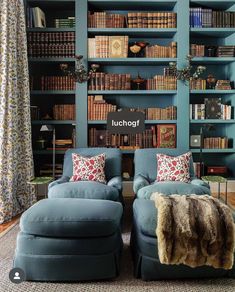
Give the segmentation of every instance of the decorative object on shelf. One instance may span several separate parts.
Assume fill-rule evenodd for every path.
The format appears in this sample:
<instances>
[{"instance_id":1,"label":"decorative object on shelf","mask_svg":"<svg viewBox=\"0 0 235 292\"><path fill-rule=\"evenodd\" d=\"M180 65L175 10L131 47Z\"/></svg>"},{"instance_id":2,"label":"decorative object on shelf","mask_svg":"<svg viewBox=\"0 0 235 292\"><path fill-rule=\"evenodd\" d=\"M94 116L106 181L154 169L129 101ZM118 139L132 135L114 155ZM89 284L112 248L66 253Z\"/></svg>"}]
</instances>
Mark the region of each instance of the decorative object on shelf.
<instances>
[{"instance_id":1,"label":"decorative object on shelf","mask_svg":"<svg viewBox=\"0 0 235 292\"><path fill-rule=\"evenodd\" d=\"M203 155L202 150L204 146L204 132L207 131L211 131L215 130L215 126L212 124L203 124L200 128L200 154L199 158L200 166L200 175L203 176L204 174L204 168Z\"/></svg>"},{"instance_id":2,"label":"decorative object on shelf","mask_svg":"<svg viewBox=\"0 0 235 292\"><path fill-rule=\"evenodd\" d=\"M130 51L133 55L129 56L132 57L144 57L143 54L144 50L149 44L148 42L142 41L137 41L139 42L135 42L135 43L130 45L129 49Z\"/></svg>"},{"instance_id":3,"label":"decorative object on shelf","mask_svg":"<svg viewBox=\"0 0 235 292\"><path fill-rule=\"evenodd\" d=\"M181 69L177 69L177 65L176 62L170 62L169 65L169 69L171 73L171 75L177 78L177 80L182 80L180 81L188 82L191 80L197 80L202 73L206 70L206 67L201 65L197 66L196 70L192 74L193 65L192 67L191 62L193 58L191 55L187 55L186 60L187 60L187 64L185 68Z\"/></svg>"},{"instance_id":4,"label":"decorative object on shelf","mask_svg":"<svg viewBox=\"0 0 235 292\"><path fill-rule=\"evenodd\" d=\"M83 56L81 55L76 55L75 58L75 68L71 68L68 64L61 64L60 67L63 72L69 76L73 77L76 82L81 83L87 82L90 78L91 79L93 73L95 73L99 67L99 65L97 64L93 64L91 65L91 69L87 72L83 64L82 59L83 61Z\"/></svg>"},{"instance_id":5,"label":"decorative object on shelf","mask_svg":"<svg viewBox=\"0 0 235 292\"><path fill-rule=\"evenodd\" d=\"M174 124L160 124L162 125L157 125L157 147L160 148L176 148L176 125Z\"/></svg>"},{"instance_id":6,"label":"decorative object on shelf","mask_svg":"<svg viewBox=\"0 0 235 292\"><path fill-rule=\"evenodd\" d=\"M209 74L206 80L207 86L206 85L207 89L215 89L216 82L216 78L211 74Z\"/></svg>"},{"instance_id":7,"label":"decorative object on shelf","mask_svg":"<svg viewBox=\"0 0 235 292\"><path fill-rule=\"evenodd\" d=\"M40 128L40 132L53 132L53 143L52 141L53 147L53 171L52 173L54 174L52 175L54 180L55 176L55 141L56 137L55 132L55 127L54 127L51 125L42 125L41 130Z\"/></svg>"},{"instance_id":8,"label":"decorative object on shelf","mask_svg":"<svg viewBox=\"0 0 235 292\"><path fill-rule=\"evenodd\" d=\"M199 148L201 143L201 136L199 135L191 135L190 138L190 147L193 148Z\"/></svg>"},{"instance_id":9,"label":"decorative object on shelf","mask_svg":"<svg viewBox=\"0 0 235 292\"><path fill-rule=\"evenodd\" d=\"M144 85L146 82L146 80L141 77L139 73L138 72L138 76L133 80L132 81L135 87L136 88L133 88L138 90L143 89Z\"/></svg>"}]
</instances>

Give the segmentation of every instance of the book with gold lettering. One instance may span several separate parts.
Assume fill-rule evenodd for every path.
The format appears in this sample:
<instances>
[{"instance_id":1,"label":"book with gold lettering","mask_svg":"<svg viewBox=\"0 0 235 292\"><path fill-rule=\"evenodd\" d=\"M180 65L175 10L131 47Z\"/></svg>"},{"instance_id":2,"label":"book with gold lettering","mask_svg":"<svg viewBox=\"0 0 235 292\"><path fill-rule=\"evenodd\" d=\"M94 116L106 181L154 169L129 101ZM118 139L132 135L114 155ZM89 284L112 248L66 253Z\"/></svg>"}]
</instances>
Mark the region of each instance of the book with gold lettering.
<instances>
[{"instance_id":1,"label":"book with gold lettering","mask_svg":"<svg viewBox=\"0 0 235 292\"><path fill-rule=\"evenodd\" d=\"M109 39L109 58L127 58L128 52L128 36L110 36Z\"/></svg>"}]
</instances>

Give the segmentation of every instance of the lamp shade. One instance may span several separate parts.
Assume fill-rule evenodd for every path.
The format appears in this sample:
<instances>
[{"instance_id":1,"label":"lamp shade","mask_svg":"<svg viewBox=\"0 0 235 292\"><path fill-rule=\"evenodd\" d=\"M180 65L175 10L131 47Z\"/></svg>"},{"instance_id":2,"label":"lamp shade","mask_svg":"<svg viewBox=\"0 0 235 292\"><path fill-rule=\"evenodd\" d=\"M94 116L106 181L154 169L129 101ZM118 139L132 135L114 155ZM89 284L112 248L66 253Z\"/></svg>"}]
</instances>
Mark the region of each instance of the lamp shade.
<instances>
[{"instance_id":1,"label":"lamp shade","mask_svg":"<svg viewBox=\"0 0 235 292\"><path fill-rule=\"evenodd\" d=\"M54 130L54 127L51 125L42 125L40 129L41 132L50 132Z\"/></svg>"}]
</instances>

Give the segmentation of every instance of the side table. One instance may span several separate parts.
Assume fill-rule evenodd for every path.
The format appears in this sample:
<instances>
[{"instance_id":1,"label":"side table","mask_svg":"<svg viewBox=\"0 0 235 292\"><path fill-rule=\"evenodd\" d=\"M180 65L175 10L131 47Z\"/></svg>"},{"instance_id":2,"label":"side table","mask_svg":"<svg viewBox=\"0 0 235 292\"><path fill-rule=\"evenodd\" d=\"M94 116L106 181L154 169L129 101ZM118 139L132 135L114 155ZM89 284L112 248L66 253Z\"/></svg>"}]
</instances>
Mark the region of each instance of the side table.
<instances>
[{"instance_id":1,"label":"side table","mask_svg":"<svg viewBox=\"0 0 235 292\"><path fill-rule=\"evenodd\" d=\"M228 180L225 178L221 176L203 176L200 178L204 181L208 183L210 182L214 183L218 183L218 192L217 196L219 200L220 198L220 193L221 187L221 183L225 183L225 204L227 204L227 188Z\"/></svg>"},{"instance_id":2,"label":"side table","mask_svg":"<svg viewBox=\"0 0 235 292\"><path fill-rule=\"evenodd\" d=\"M42 197L45 198L47 197L47 188L49 183L53 181L53 177L35 177L34 179L28 182L28 184L35 186L36 190L36 194L37 198L41 197L39 195L39 187L40 185L44 186L45 195Z\"/></svg>"}]
</instances>

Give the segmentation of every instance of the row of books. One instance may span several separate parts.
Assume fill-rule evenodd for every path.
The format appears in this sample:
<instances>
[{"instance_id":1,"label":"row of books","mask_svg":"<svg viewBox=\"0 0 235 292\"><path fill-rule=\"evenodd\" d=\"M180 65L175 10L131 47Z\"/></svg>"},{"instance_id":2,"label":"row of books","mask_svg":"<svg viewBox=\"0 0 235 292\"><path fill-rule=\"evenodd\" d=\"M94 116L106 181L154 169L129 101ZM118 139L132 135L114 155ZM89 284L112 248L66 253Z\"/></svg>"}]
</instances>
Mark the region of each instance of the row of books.
<instances>
[{"instance_id":1,"label":"row of books","mask_svg":"<svg viewBox=\"0 0 235 292\"><path fill-rule=\"evenodd\" d=\"M234 57L235 55L235 46L210 46L194 44L191 44L190 49L190 54L194 57Z\"/></svg>"},{"instance_id":2,"label":"row of books","mask_svg":"<svg viewBox=\"0 0 235 292\"><path fill-rule=\"evenodd\" d=\"M100 72L92 73L92 77L89 83L89 90L130 90L131 88L131 75L129 74L113 74Z\"/></svg>"},{"instance_id":3,"label":"row of books","mask_svg":"<svg viewBox=\"0 0 235 292\"><path fill-rule=\"evenodd\" d=\"M44 164L40 166L39 175L42 176L52 176L53 174L53 164ZM58 178L62 176L63 170L63 164L58 164L57 162L55 165L55 178Z\"/></svg>"},{"instance_id":4,"label":"row of books","mask_svg":"<svg viewBox=\"0 0 235 292\"><path fill-rule=\"evenodd\" d=\"M228 147L228 138L226 137L208 137L203 139L203 148L208 149L227 149Z\"/></svg>"},{"instance_id":5,"label":"row of books","mask_svg":"<svg viewBox=\"0 0 235 292\"><path fill-rule=\"evenodd\" d=\"M176 27L177 19L177 14L172 12L129 12L127 16L127 23L129 28L174 28Z\"/></svg>"},{"instance_id":6,"label":"row of books","mask_svg":"<svg viewBox=\"0 0 235 292\"><path fill-rule=\"evenodd\" d=\"M88 14L88 27L91 28L121 28L125 27L125 25L126 19L125 21L126 16L121 14L116 14L105 12L93 12L89 11Z\"/></svg>"},{"instance_id":7,"label":"row of books","mask_svg":"<svg viewBox=\"0 0 235 292\"><path fill-rule=\"evenodd\" d=\"M231 27L235 27L235 12L225 11L215 11L211 9L207 9L200 7L196 8L190 8L190 27L200 28L207 27L224 27L222 28Z\"/></svg>"},{"instance_id":8,"label":"row of books","mask_svg":"<svg viewBox=\"0 0 235 292\"><path fill-rule=\"evenodd\" d=\"M177 81L176 77L172 76L157 75L152 79L147 79L146 84L146 90L176 90L177 88Z\"/></svg>"},{"instance_id":9,"label":"row of books","mask_svg":"<svg viewBox=\"0 0 235 292\"><path fill-rule=\"evenodd\" d=\"M107 116L109 112L114 112L118 110L117 106L109 103L105 101L102 95L98 95L94 96L88 96L88 120L107 120ZM145 119L148 120L173 120L177 119L177 108L174 106L169 106L165 108L146 108L148 109L132 108L128 110L133 111L140 111L144 113L145 115Z\"/></svg>"},{"instance_id":10,"label":"row of books","mask_svg":"<svg viewBox=\"0 0 235 292\"><path fill-rule=\"evenodd\" d=\"M75 55L75 45L74 43L56 44L45 44L41 43L37 44L38 43L30 44L29 42L28 47L28 56L31 57L74 57Z\"/></svg>"},{"instance_id":11,"label":"row of books","mask_svg":"<svg viewBox=\"0 0 235 292\"><path fill-rule=\"evenodd\" d=\"M88 96L88 120L107 120L107 116L109 112L116 112L117 110L117 106L109 103L104 100L102 95L98 95L94 96Z\"/></svg>"},{"instance_id":12,"label":"row of books","mask_svg":"<svg viewBox=\"0 0 235 292\"><path fill-rule=\"evenodd\" d=\"M169 46L165 46L157 45L147 46L145 49L145 57L150 58L176 58L177 56L177 43L175 42L171 42Z\"/></svg>"},{"instance_id":13,"label":"row of books","mask_svg":"<svg viewBox=\"0 0 235 292\"><path fill-rule=\"evenodd\" d=\"M64 43L69 42L67 43L75 42L75 33L73 32L28 32L27 37L29 43Z\"/></svg>"},{"instance_id":14,"label":"row of books","mask_svg":"<svg viewBox=\"0 0 235 292\"><path fill-rule=\"evenodd\" d=\"M42 9L41 9L38 7L27 7L26 13L27 17L27 27L30 28L34 28L32 27L38 28L42 28L46 27L46 21L45 14Z\"/></svg>"},{"instance_id":15,"label":"row of books","mask_svg":"<svg viewBox=\"0 0 235 292\"><path fill-rule=\"evenodd\" d=\"M128 47L129 37L127 36L97 36L94 38L88 38L88 57L91 58L127 58L128 54Z\"/></svg>"},{"instance_id":16,"label":"row of books","mask_svg":"<svg viewBox=\"0 0 235 292\"><path fill-rule=\"evenodd\" d=\"M44 91L45 90L75 90L76 84L74 78L73 78L70 76L41 76L41 86L40 90Z\"/></svg>"},{"instance_id":17,"label":"row of books","mask_svg":"<svg viewBox=\"0 0 235 292\"><path fill-rule=\"evenodd\" d=\"M54 120L75 120L76 115L75 112L75 105L73 104L58 104L53 106L53 116Z\"/></svg>"},{"instance_id":18,"label":"row of books","mask_svg":"<svg viewBox=\"0 0 235 292\"><path fill-rule=\"evenodd\" d=\"M198 120L207 119L217 119L230 120L231 118L231 113L232 109L231 105L222 104L221 99L222 98L204 98L204 103L198 104L190 104L190 119Z\"/></svg>"},{"instance_id":19,"label":"row of books","mask_svg":"<svg viewBox=\"0 0 235 292\"><path fill-rule=\"evenodd\" d=\"M152 126L148 129L146 129L143 133L139 134L110 134L108 131L94 128L89 128L89 146L92 147L104 147L102 146L126 149L147 148L157 147L160 148L176 148L176 124L168 125L160 125Z\"/></svg>"},{"instance_id":20,"label":"row of books","mask_svg":"<svg viewBox=\"0 0 235 292\"><path fill-rule=\"evenodd\" d=\"M204 79L198 78L200 79L195 80L191 79L190 82L190 89L193 90L206 90L207 88L206 80Z\"/></svg>"},{"instance_id":21,"label":"row of books","mask_svg":"<svg viewBox=\"0 0 235 292\"><path fill-rule=\"evenodd\" d=\"M207 80L199 78L200 79L194 80L190 79L190 89L193 90L203 90L207 89ZM230 90L232 89L231 82L230 80L217 80L213 89L218 90Z\"/></svg>"},{"instance_id":22,"label":"row of books","mask_svg":"<svg viewBox=\"0 0 235 292\"><path fill-rule=\"evenodd\" d=\"M74 28L75 26L75 17L71 16L70 17L64 18L55 18L54 21L54 27L57 28Z\"/></svg>"}]
</instances>

